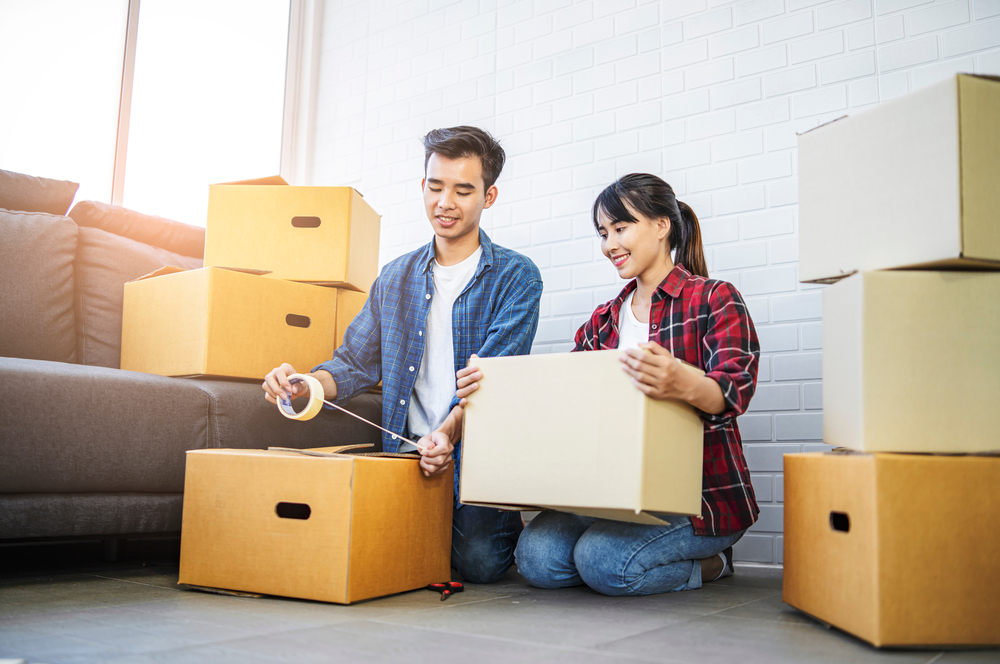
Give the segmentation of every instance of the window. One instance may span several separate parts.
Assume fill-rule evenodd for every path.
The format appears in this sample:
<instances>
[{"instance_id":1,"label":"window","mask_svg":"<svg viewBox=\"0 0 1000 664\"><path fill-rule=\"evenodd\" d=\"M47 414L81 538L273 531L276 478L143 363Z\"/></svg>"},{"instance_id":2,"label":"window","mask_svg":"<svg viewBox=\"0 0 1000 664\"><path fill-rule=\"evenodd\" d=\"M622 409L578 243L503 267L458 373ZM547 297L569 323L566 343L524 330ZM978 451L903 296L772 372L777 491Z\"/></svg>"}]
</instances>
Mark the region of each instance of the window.
<instances>
[{"instance_id":1,"label":"window","mask_svg":"<svg viewBox=\"0 0 1000 664\"><path fill-rule=\"evenodd\" d=\"M0 58L5 101L0 107L0 168L81 183L77 198L111 202L122 89L131 108L124 121L124 178L119 178L122 205L139 211L204 226L209 184L278 174L280 165L290 0L140 0L132 0L132 10L138 9L133 78L122 86L130 0L106 0L82 3L77 0L33 0L29 2L0 1Z\"/></svg>"},{"instance_id":2,"label":"window","mask_svg":"<svg viewBox=\"0 0 1000 664\"><path fill-rule=\"evenodd\" d=\"M209 184L279 174L289 13L289 0L142 0L139 17L123 200L126 207L204 227Z\"/></svg>"},{"instance_id":3,"label":"window","mask_svg":"<svg viewBox=\"0 0 1000 664\"><path fill-rule=\"evenodd\" d=\"M50 178L80 182L77 200L92 199L110 202L129 0L111 0L85 3L74 0L34 0L30 2L1 2L0 7L0 75L4 100L0 108L0 168Z\"/></svg>"}]
</instances>

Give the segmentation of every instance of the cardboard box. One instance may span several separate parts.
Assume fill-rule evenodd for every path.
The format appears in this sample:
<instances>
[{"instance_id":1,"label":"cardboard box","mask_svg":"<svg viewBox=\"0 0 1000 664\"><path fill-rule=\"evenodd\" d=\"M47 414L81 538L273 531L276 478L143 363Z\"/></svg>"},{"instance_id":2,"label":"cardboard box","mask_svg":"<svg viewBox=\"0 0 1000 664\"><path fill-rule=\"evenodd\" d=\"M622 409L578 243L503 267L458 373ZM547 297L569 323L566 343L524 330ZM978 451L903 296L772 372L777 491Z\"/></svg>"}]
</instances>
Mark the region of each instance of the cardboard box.
<instances>
[{"instance_id":1,"label":"cardboard box","mask_svg":"<svg viewBox=\"0 0 1000 664\"><path fill-rule=\"evenodd\" d=\"M124 294L121 369L171 376L217 376L263 380L265 373L286 361L300 371L306 371L329 358L342 339L346 325L363 306L364 295L348 291L273 279L230 269L208 268L185 271L174 268L165 268L125 285Z\"/></svg>"},{"instance_id":2,"label":"cardboard box","mask_svg":"<svg viewBox=\"0 0 1000 664\"><path fill-rule=\"evenodd\" d=\"M269 270L275 278L349 288L367 292L377 276L380 218L357 191L349 187L325 187L289 186L280 176L210 186L205 248L205 266L233 267Z\"/></svg>"},{"instance_id":3,"label":"cardboard box","mask_svg":"<svg viewBox=\"0 0 1000 664\"><path fill-rule=\"evenodd\" d=\"M460 493L462 502L518 509L551 509L638 523L664 523L651 513L701 515L703 460L703 423L692 407L681 402L653 400L638 390L621 368L619 350L490 358L476 360L483 374L479 390L471 395L465 412Z\"/></svg>"},{"instance_id":4,"label":"cardboard box","mask_svg":"<svg viewBox=\"0 0 1000 664\"><path fill-rule=\"evenodd\" d=\"M829 444L868 451L946 453L969 453L1000 450L1000 436L995 419L1000 390L1000 272L875 271L854 275L823 290L823 375L824 441Z\"/></svg>"},{"instance_id":5,"label":"cardboard box","mask_svg":"<svg viewBox=\"0 0 1000 664\"><path fill-rule=\"evenodd\" d=\"M1000 121L1000 78L961 75L809 131L799 136L799 267L801 281L833 280L857 271L918 266L953 269L972 266L1000 271Z\"/></svg>"},{"instance_id":6,"label":"cardboard box","mask_svg":"<svg viewBox=\"0 0 1000 664\"><path fill-rule=\"evenodd\" d=\"M187 452L179 583L347 604L450 580L451 541L454 488L452 469L430 479L423 476L415 459L367 457L333 454L319 457L279 451L213 449Z\"/></svg>"},{"instance_id":7,"label":"cardboard box","mask_svg":"<svg viewBox=\"0 0 1000 664\"><path fill-rule=\"evenodd\" d=\"M783 601L819 619L878 646L1000 645L1000 531L993 527L1000 505L1000 457L814 453L784 455L784 546Z\"/></svg>"}]
</instances>

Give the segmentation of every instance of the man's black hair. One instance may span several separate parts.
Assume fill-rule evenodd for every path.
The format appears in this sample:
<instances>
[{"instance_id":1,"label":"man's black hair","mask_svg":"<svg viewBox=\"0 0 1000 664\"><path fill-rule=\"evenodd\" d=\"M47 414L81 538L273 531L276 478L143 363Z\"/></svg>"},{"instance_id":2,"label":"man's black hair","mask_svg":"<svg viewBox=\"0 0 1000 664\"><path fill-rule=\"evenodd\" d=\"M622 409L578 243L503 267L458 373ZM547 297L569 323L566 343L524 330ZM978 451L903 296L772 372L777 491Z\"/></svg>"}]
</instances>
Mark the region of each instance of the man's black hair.
<instances>
[{"instance_id":1,"label":"man's black hair","mask_svg":"<svg viewBox=\"0 0 1000 664\"><path fill-rule=\"evenodd\" d=\"M427 133L423 140L425 151L425 175L430 156L435 153L451 159L476 156L481 160L483 178L486 190L493 186L501 173L505 160L505 152L498 142L486 131L478 127L466 126L436 129Z\"/></svg>"}]
</instances>

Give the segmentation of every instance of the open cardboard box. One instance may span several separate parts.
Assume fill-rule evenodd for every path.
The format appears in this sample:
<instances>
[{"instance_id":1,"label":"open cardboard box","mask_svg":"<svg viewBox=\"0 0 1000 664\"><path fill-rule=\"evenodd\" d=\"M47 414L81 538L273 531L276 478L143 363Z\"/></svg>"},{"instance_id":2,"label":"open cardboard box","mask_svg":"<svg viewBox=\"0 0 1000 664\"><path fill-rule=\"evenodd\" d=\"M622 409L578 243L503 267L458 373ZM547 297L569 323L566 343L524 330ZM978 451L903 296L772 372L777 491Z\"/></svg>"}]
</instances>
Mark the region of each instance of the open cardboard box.
<instances>
[{"instance_id":1,"label":"open cardboard box","mask_svg":"<svg viewBox=\"0 0 1000 664\"><path fill-rule=\"evenodd\" d=\"M641 393L621 369L618 350L601 351L478 359L477 364L483 374L479 389L469 397L465 412L460 483L461 503L513 509L551 509L636 523L661 524L670 519L662 514L701 515L703 460L703 422L693 408L681 402L654 400ZM685 365L688 370L701 373L699 369Z\"/></svg>"},{"instance_id":2,"label":"open cardboard box","mask_svg":"<svg viewBox=\"0 0 1000 664\"><path fill-rule=\"evenodd\" d=\"M357 191L349 187L290 186L279 176L258 179L210 185L204 259L204 266L232 267L268 270L273 278L342 287L367 292L377 276L380 218Z\"/></svg>"},{"instance_id":3,"label":"open cardboard box","mask_svg":"<svg viewBox=\"0 0 1000 664\"><path fill-rule=\"evenodd\" d=\"M363 306L366 295L358 292L266 278L260 272L211 267L192 270L166 267L126 284L124 292L121 369L171 376L215 376L261 380L274 367L286 361L300 371L306 371L330 358L342 341L346 328Z\"/></svg>"},{"instance_id":4,"label":"open cardboard box","mask_svg":"<svg viewBox=\"0 0 1000 664\"><path fill-rule=\"evenodd\" d=\"M187 453L179 583L210 588L283 596L346 604L366 599L411 590L450 580L451 541L454 492L453 468L432 478L423 477L415 457L356 456L348 453L350 447L298 450L195 450Z\"/></svg>"},{"instance_id":5,"label":"open cardboard box","mask_svg":"<svg viewBox=\"0 0 1000 664\"><path fill-rule=\"evenodd\" d=\"M823 371L824 441L831 445L878 452L972 453L1000 450L1000 442L995 415L1000 398L1000 272L896 270L865 272L847 278L823 290Z\"/></svg>"},{"instance_id":6,"label":"open cardboard box","mask_svg":"<svg viewBox=\"0 0 1000 664\"><path fill-rule=\"evenodd\" d=\"M1000 508L1000 456L836 453L785 454L784 461L784 542L783 601L877 646L904 647L976 646L1000 644L1000 532L993 525Z\"/></svg>"},{"instance_id":7,"label":"open cardboard box","mask_svg":"<svg viewBox=\"0 0 1000 664\"><path fill-rule=\"evenodd\" d=\"M941 269L1000 269L1000 133L1000 78L962 74L799 135L799 268L801 281L832 281L857 271L920 266Z\"/></svg>"}]
</instances>

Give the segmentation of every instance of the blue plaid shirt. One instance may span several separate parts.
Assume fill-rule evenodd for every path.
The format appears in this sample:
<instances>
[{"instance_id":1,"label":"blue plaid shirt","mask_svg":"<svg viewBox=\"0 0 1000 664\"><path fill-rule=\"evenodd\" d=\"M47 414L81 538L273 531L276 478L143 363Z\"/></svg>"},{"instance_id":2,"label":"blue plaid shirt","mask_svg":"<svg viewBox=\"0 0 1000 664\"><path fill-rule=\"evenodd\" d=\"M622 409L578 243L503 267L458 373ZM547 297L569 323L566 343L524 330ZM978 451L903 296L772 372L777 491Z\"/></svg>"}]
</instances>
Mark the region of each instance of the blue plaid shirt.
<instances>
[{"instance_id":1,"label":"blue plaid shirt","mask_svg":"<svg viewBox=\"0 0 1000 664\"><path fill-rule=\"evenodd\" d=\"M332 359L312 369L328 371L337 383L337 404L342 403L383 381L383 402L382 425L391 431L409 436L407 425L408 409L424 352L426 323L433 293L434 241L423 247L398 258L386 265L372 287L364 307L347 329L343 344L335 351ZM529 258L493 243L480 228L481 256L474 276L457 298L453 309L454 367L456 372L467 364L470 354L486 357L529 354L538 324L542 282L538 269ZM397 453L401 442L396 435L382 433L383 450ZM454 457L459 460L460 450L457 444Z\"/></svg>"}]
</instances>

